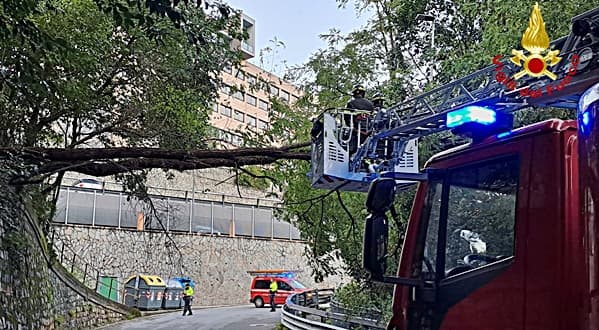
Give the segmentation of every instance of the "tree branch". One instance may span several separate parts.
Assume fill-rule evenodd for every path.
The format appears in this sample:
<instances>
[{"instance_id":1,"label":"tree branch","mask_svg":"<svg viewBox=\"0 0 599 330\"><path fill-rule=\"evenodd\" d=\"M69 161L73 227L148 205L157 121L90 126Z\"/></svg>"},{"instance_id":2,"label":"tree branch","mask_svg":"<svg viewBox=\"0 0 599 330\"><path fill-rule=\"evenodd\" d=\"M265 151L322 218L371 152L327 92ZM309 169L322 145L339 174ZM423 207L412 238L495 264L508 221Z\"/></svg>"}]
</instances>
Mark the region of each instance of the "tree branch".
<instances>
[{"instance_id":1,"label":"tree branch","mask_svg":"<svg viewBox=\"0 0 599 330\"><path fill-rule=\"evenodd\" d=\"M309 160L311 155L307 152L296 152L286 151L287 146L279 148L248 148L229 150L176 150L152 148L97 148L75 149L47 148L26 148L22 149L10 148L0 148L0 156L18 155L34 163L39 164L35 173L36 176L67 170L95 176L107 176L132 171L157 168L177 170L181 171L219 167L234 167L249 165L266 165L282 159L295 160Z\"/></svg>"}]
</instances>

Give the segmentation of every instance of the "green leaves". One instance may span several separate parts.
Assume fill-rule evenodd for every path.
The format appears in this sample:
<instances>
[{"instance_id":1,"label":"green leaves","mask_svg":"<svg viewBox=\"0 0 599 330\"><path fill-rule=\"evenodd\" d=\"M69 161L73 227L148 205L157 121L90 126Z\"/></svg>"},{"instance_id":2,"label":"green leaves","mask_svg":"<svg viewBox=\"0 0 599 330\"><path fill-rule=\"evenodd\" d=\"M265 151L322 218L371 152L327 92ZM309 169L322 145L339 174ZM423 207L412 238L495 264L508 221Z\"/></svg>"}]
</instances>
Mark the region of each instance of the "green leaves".
<instances>
[{"instance_id":1,"label":"green leaves","mask_svg":"<svg viewBox=\"0 0 599 330\"><path fill-rule=\"evenodd\" d=\"M143 133L149 138L153 137L157 146L161 148L170 149L197 149L206 147L205 139L208 128L208 120L207 109L203 107L196 94L189 90L180 90L172 87L168 87L162 90L157 90L150 101L152 105L147 114L143 118L141 124L144 129Z\"/></svg>"},{"instance_id":2,"label":"green leaves","mask_svg":"<svg viewBox=\"0 0 599 330\"><path fill-rule=\"evenodd\" d=\"M0 113L8 120L0 123L0 146L32 146L58 142L67 147L74 147L92 142L108 146L113 145L116 137L132 145L157 145L186 148L202 146L206 133L207 118L205 114L210 100L215 96L222 62L238 62L238 54L229 48L229 40L222 31L233 30L232 37L240 33L232 15L230 21L217 12L197 7L195 3L183 1L172 7L170 1L160 0L145 1L131 0L53 0L48 2L53 9L48 11L41 2L31 0L23 2L4 2L0 13L10 33L0 34L0 47L4 50L0 55ZM184 27L176 26L175 21L186 22ZM162 122L156 119L163 117L169 119Z\"/></svg>"}]
</instances>

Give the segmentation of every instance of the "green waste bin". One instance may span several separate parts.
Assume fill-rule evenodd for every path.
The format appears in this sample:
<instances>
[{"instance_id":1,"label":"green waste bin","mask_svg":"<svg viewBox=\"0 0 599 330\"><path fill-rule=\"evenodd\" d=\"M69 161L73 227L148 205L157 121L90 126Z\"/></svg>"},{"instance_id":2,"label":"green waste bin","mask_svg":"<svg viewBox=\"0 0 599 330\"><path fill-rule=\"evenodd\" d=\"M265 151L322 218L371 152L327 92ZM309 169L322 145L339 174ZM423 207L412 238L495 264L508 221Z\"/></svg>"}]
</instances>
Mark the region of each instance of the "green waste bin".
<instances>
[{"instance_id":1,"label":"green waste bin","mask_svg":"<svg viewBox=\"0 0 599 330\"><path fill-rule=\"evenodd\" d=\"M97 292L101 295L116 302L119 301L118 297L119 289L118 285L118 281L116 277L108 276L100 276L99 281L97 287Z\"/></svg>"},{"instance_id":2,"label":"green waste bin","mask_svg":"<svg viewBox=\"0 0 599 330\"><path fill-rule=\"evenodd\" d=\"M182 299L183 291L184 289L182 283L175 279L171 279L173 278L167 280L166 284L166 288L164 292L162 308L165 309L174 309L183 307Z\"/></svg>"},{"instance_id":3,"label":"green waste bin","mask_svg":"<svg viewBox=\"0 0 599 330\"><path fill-rule=\"evenodd\" d=\"M161 308L163 295L166 287L165 282L159 276L145 275L140 274L128 278L125 283L124 294L124 304L131 307L135 307L141 310L157 310Z\"/></svg>"}]
</instances>

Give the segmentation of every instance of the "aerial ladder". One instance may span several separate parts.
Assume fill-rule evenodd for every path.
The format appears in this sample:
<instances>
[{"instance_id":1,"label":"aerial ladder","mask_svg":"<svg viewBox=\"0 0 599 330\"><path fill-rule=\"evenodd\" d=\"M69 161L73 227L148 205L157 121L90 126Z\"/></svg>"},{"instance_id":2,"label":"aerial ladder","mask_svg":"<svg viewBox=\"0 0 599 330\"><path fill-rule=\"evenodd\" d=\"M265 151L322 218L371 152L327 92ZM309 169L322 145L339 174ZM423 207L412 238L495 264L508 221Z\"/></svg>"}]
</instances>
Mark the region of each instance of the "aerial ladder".
<instances>
[{"instance_id":1,"label":"aerial ladder","mask_svg":"<svg viewBox=\"0 0 599 330\"><path fill-rule=\"evenodd\" d=\"M475 140L494 134L509 134L514 112L533 107L547 107L575 109L579 99L584 90L599 80L599 61L597 61L599 45L599 8L572 18L573 24L571 33L550 43L547 55L533 55L525 56L523 52L514 50L511 56L495 56L491 65L457 80L379 111L376 115L345 109L328 109L316 119L312 137L311 180L314 188L365 192L373 180L380 177L392 177L397 180L398 189L411 187L413 183L426 179L426 173L420 173L418 163L418 140L435 133L452 130L456 133L466 135ZM492 108L497 121L504 124L491 126L483 132L477 132L475 127L467 125L458 128L456 124L470 116L480 116L469 111L485 107ZM520 72L526 67L538 71L536 76L524 75ZM350 139L353 131L358 147L352 150ZM539 71L535 65L543 65ZM359 116L361 120L354 120Z\"/></svg>"}]
</instances>

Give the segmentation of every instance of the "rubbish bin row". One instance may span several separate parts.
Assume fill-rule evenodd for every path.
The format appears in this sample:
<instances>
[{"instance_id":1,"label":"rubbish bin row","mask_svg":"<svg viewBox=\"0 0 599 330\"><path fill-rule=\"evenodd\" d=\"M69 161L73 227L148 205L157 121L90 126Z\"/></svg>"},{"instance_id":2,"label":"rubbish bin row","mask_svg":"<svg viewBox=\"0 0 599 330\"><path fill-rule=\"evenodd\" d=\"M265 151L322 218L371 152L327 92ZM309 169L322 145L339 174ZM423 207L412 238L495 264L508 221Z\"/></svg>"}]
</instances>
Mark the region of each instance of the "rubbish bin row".
<instances>
[{"instance_id":1,"label":"rubbish bin row","mask_svg":"<svg viewBox=\"0 0 599 330\"><path fill-rule=\"evenodd\" d=\"M139 274L128 278L125 283L124 288L124 296L123 301L125 305L143 310L174 309L181 308L183 305L182 301L184 286L188 282L193 289L196 285L190 278L182 277L171 278L165 281L159 276L147 275Z\"/></svg>"}]
</instances>

